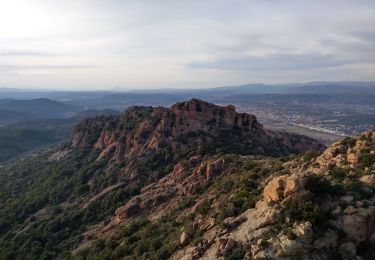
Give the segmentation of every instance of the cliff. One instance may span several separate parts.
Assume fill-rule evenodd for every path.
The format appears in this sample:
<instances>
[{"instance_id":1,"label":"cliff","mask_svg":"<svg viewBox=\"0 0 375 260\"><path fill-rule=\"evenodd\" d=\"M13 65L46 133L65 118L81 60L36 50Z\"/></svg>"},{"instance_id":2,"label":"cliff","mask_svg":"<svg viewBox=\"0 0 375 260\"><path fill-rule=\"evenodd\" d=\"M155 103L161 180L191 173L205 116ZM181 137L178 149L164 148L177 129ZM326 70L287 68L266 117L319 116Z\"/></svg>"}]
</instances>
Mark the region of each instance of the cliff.
<instances>
[{"instance_id":1,"label":"cliff","mask_svg":"<svg viewBox=\"0 0 375 260\"><path fill-rule=\"evenodd\" d=\"M159 152L164 149L172 149L172 151L194 146L198 144L205 145L213 144L222 147L234 147L246 154L285 155L291 153L298 153L306 151L320 152L324 146L312 139L303 136L265 131L254 115L236 112L235 107L230 105L225 107L218 106L201 100L193 99L189 101L178 103L169 108L159 107L135 107L128 109L122 116L99 117L84 120L74 128L71 144L75 148L98 148L103 150L99 158L107 158L116 159L127 157L141 156L151 151Z\"/></svg>"}]
</instances>

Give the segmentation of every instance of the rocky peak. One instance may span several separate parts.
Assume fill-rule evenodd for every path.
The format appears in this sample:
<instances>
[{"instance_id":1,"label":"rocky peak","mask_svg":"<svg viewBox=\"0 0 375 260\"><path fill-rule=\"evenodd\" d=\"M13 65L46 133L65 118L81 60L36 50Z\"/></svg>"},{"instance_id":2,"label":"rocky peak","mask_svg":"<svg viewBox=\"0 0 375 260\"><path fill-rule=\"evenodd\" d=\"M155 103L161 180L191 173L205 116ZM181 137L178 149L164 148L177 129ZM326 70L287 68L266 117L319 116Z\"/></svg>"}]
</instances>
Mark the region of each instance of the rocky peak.
<instances>
[{"instance_id":1,"label":"rocky peak","mask_svg":"<svg viewBox=\"0 0 375 260\"><path fill-rule=\"evenodd\" d=\"M240 129L244 131L255 130L263 130L261 125L257 121L255 116L245 113L237 113L235 107L231 105L224 107L219 106L197 99L192 99L192 100L175 104L171 108L178 124L176 126L176 131L182 133L192 131L208 131L213 128L222 129Z\"/></svg>"},{"instance_id":2,"label":"rocky peak","mask_svg":"<svg viewBox=\"0 0 375 260\"><path fill-rule=\"evenodd\" d=\"M254 115L236 112L235 106L230 105L224 107L196 99L174 104L170 108L160 107L133 107L127 110L123 115L92 118L84 120L74 128L71 144L75 148L98 148L103 150L99 158L107 158L118 159L125 156L139 156L151 151L159 152L164 149L181 149L199 144L218 144L222 147L231 146L246 154L254 153L258 154L279 155L310 150L319 151L324 147L316 141L306 137L294 135L292 141L285 141L292 135L265 131Z\"/></svg>"}]
</instances>

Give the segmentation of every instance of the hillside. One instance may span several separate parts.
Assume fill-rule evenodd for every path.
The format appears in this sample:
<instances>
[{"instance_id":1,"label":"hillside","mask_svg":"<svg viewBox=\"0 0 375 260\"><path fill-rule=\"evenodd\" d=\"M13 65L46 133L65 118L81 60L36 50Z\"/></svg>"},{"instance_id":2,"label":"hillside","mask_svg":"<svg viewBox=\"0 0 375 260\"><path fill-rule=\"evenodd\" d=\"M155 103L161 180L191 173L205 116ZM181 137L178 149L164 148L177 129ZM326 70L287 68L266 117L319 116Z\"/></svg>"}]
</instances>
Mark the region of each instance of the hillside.
<instances>
[{"instance_id":1,"label":"hillside","mask_svg":"<svg viewBox=\"0 0 375 260\"><path fill-rule=\"evenodd\" d=\"M267 130L252 115L236 112L233 106L222 107L195 99L169 107L133 107L121 115L102 116L83 120L74 127L70 143L58 150L41 154L37 157L6 164L0 170L0 259L169 259L274 259L293 259L299 257L306 259L353 259L357 254L366 259L373 259L375 217L374 196L375 131L336 143L326 149L316 141L306 137Z\"/></svg>"},{"instance_id":2,"label":"hillside","mask_svg":"<svg viewBox=\"0 0 375 260\"><path fill-rule=\"evenodd\" d=\"M11 124L0 127L0 165L10 159L17 159L21 155L37 154L43 148L53 149L69 140L71 133L72 127L82 119L92 117L115 114L120 114L120 112L109 110L85 110L85 111L77 113L74 117L54 119L36 119L27 114L22 118L16 116L11 118ZM11 115L14 113L23 115L23 113L7 111L7 114ZM1 109L0 111L0 119L1 117Z\"/></svg>"},{"instance_id":3,"label":"hillside","mask_svg":"<svg viewBox=\"0 0 375 260\"><path fill-rule=\"evenodd\" d=\"M27 121L25 117L29 116L28 120L39 118L66 118L72 116L76 113L82 109L77 106L74 106L63 103L45 98L36 98L38 99L22 100L17 100L7 99L0 102L0 111L3 111L0 114L0 124L13 123L23 121ZM9 117L19 114L17 121L15 117L9 122ZM19 116L22 115L22 117Z\"/></svg>"},{"instance_id":4,"label":"hillside","mask_svg":"<svg viewBox=\"0 0 375 260\"><path fill-rule=\"evenodd\" d=\"M8 110L0 109L0 126L12 124L22 121L27 121L35 118L35 116L33 116L30 114L23 112L14 111Z\"/></svg>"},{"instance_id":5,"label":"hillside","mask_svg":"<svg viewBox=\"0 0 375 260\"><path fill-rule=\"evenodd\" d=\"M10 159L16 158L23 153L41 149L51 146L53 147L68 141L71 133L71 128L77 122L70 119L40 119L38 120L27 120L26 123L21 123L13 124L8 126L0 127L0 165Z\"/></svg>"}]
</instances>

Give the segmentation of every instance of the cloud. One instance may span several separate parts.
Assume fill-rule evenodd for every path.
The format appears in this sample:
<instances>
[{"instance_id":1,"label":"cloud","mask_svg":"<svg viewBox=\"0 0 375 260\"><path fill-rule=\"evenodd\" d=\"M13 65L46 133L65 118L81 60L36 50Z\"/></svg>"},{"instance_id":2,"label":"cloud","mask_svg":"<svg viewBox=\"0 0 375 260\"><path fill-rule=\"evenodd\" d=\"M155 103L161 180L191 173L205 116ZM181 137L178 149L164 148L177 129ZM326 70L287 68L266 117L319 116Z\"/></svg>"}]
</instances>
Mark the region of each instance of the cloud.
<instances>
[{"instance_id":1,"label":"cloud","mask_svg":"<svg viewBox=\"0 0 375 260\"><path fill-rule=\"evenodd\" d=\"M48 53L44 52L28 51L12 50L0 50L0 56L30 56L43 57L55 55L55 54Z\"/></svg>"},{"instance_id":2,"label":"cloud","mask_svg":"<svg viewBox=\"0 0 375 260\"><path fill-rule=\"evenodd\" d=\"M193 68L206 69L235 70L259 70L263 71L272 70L305 70L330 67L335 67L355 63L358 61L339 59L331 55L328 55L316 53L299 54L285 53L278 53L265 56L244 56L236 58L217 60L209 62L192 63L188 65Z\"/></svg>"},{"instance_id":3,"label":"cloud","mask_svg":"<svg viewBox=\"0 0 375 260\"><path fill-rule=\"evenodd\" d=\"M58 74L54 80L52 76L47 80L41 77L39 81L51 87L63 77L71 79L71 84L75 86L79 83L84 87L110 88L114 86L147 87L202 87L240 83L265 82L332 80L375 80L373 70L375 62L375 0L316 0L312 1L292 0L288 1L270 0L178 0L145 0L141 1L115 0L76 0L56 1L33 0L31 5L28 0L13 0L0 2L0 56L1 60L0 71L38 71ZM26 76L20 77L16 75L0 79L8 84L27 87L30 83Z\"/></svg>"},{"instance_id":4,"label":"cloud","mask_svg":"<svg viewBox=\"0 0 375 260\"><path fill-rule=\"evenodd\" d=\"M98 68L98 66L90 65L71 65L65 64L67 65L0 65L0 71L11 71L30 70L43 70L41 71L50 70L66 70L85 69L91 69Z\"/></svg>"}]
</instances>

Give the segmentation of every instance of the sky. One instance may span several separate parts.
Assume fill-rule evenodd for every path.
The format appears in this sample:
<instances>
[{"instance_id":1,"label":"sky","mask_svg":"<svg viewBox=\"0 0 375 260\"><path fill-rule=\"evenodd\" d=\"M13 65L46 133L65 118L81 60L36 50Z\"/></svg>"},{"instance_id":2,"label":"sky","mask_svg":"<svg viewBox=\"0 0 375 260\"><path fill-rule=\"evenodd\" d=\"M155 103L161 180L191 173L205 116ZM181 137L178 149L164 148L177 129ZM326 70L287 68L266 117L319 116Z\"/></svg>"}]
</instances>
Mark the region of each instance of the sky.
<instances>
[{"instance_id":1,"label":"sky","mask_svg":"<svg viewBox=\"0 0 375 260\"><path fill-rule=\"evenodd\" d=\"M323 81L375 81L375 0L367 0L190 0L0 0L0 87L60 89L102 89L125 88L136 89L149 88L203 88L250 83L281 83Z\"/></svg>"}]
</instances>

